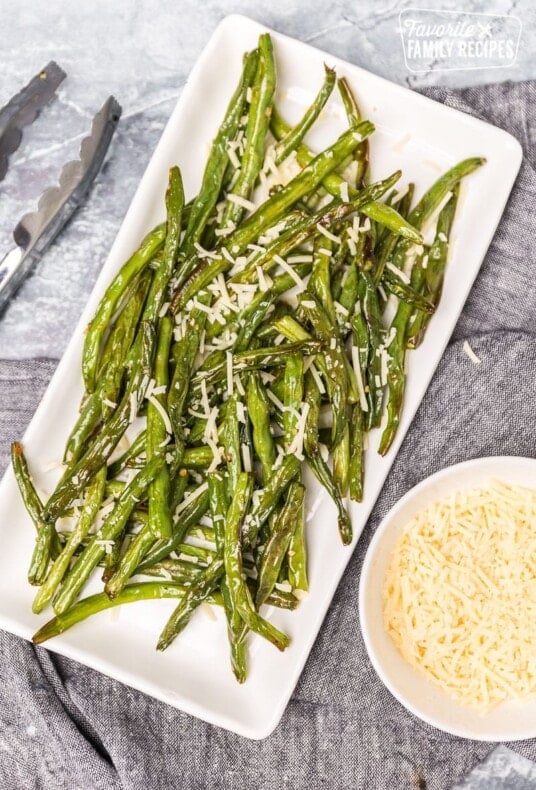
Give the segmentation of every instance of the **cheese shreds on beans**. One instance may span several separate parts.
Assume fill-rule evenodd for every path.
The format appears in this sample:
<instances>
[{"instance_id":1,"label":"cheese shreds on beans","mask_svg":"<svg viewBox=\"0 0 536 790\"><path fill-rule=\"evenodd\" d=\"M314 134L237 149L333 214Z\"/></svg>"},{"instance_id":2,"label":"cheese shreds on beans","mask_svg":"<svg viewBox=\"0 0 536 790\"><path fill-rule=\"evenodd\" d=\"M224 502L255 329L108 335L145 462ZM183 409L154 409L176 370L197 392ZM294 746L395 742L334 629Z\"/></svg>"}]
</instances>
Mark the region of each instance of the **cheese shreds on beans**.
<instances>
[{"instance_id":1,"label":"cheese shreds on beans","mask_svg":"<svg viewBox=\"0 0 536 790\"><path fill-rule=\"evenodd\" d=\"M461 490L421 511L409 522L393 551L383 590L384 623L387 631L403 657L458 702L485 712L506 700L522 699L536 692L536 490L494 481L484 488Z\"/></svg>"}]
</instances>

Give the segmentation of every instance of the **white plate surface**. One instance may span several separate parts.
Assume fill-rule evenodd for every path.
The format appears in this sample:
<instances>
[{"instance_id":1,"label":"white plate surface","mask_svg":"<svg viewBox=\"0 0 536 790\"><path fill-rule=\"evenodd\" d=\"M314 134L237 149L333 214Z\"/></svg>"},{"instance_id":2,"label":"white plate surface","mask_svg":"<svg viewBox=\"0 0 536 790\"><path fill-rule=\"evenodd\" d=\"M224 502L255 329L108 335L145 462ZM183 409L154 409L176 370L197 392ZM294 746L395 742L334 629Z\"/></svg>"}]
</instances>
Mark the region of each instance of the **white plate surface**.
<instances>
[{"instance_id":1,"label":"white plate surface","mask_svg":"<svg viewBox=\"0 0 536 790\"><path fill-rule=\"evenodd\" d=\"M293 39L274 33L278 72L278 102L285 116L294 123L314 96L322 80L324 60L348 78L357 95L364 114L378 127L371 142L372 178L381 178L402 167L403 183L416 182L418 196L447 168L467 156L484 155L489 163L466 181L453 234L453 247L441 303L421 348L410 356L406 405L397 440L385 460L372 451L367 456L365 502L351 508L356 539L360 535L404 436L447 343L500 218L522 159L519 142L503 131L427 99ZM196 716L250 738L265 738L279 721L305 663L353 547L342 547L338 538L333 505L313 482L309 499L308 536L311 592L296 612L268 611L268 616L291 635L292 645L283 655L257 637L251 639L249 680L241 687L235 682L229 667L224 623L218 614L216 623L201 611L171 647L161 655L154 648L157 635L174 605L172 601L142 603L98 615L51 642L47 646ZM163 198L169 166L180 164L188 197L194 194L199 184L208 145L215 132L240 73L242 52L253 47L264 27L241 16L229 16L219 25L191 74L141 182L73 338L23 440L39 490L51 492L59 471L46 472L47 465L61 458L64 443L75 417L82 390L80 363L83 333L109 280L147 232L164 214ZM10 469L0 486L0 574L4 583L0 603L0 626L28 639L51 613L36 616L31 613L32 590L26 582L26 570L35 534L21 503ZM310 137L311 146L327 145L345 126L345 118L336 101L331 101ZM370 436L374 448L379 436Z\"/></svg>"}]
</instances>

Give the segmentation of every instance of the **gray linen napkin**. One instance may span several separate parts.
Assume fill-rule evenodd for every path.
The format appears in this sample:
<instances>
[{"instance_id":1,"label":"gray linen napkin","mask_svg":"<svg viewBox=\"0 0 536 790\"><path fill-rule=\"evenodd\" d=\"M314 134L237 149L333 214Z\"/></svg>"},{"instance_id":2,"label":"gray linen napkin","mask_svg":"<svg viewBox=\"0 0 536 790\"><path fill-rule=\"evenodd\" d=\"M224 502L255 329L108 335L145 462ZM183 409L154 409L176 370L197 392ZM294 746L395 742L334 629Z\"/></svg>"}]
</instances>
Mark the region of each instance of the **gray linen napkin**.
<instances>
[{"instance_id":1,"label":"gray linen napkin","mask_svg":"<svg viewBox=\"0 0 536 790\"><path fill-rule=\"evenodd\" d=\"M154 790L222 788L253 790L276 787L301 788L390 788L424 787L441 790L454 786L493 750L493 745L469 741L443 734L410 715L383 687L369 663L359 631L357 596L360 567L371 535L386 511L414 484L445 465L489 454L536 455L535 335L536 291L533 284L536 177L534 170L534 112L536 85L532 82L455 91L434 88L426 93L445 103L488 120L512 132L523 144L526 157L503 220L449 346L405 441L360 542L341 583L296 690L278 729L263 742L252 742L203 723L89 669L4 633L0 634L0 786L6 790L57 788ZM7 465L9 440L21 435L56 365L52 360L0 363L0 464ZM511 745L519 754L536 759L536 740ZM461 349L466 337L483 363L474 365ZM487 788L506 786L488 779Z\"/></svg>"}]
</instances>

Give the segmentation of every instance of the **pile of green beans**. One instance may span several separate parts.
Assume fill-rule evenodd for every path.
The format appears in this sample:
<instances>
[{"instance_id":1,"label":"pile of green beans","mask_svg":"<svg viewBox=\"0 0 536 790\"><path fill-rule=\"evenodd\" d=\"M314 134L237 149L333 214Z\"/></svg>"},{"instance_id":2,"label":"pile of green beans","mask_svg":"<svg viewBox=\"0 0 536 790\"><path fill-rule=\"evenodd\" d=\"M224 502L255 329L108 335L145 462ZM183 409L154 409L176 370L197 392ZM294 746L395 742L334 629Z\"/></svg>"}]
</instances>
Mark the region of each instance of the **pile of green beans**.
<instances>
[{"instance_id":1,"label":"pile of green beans","mask_svg":"<svg viewBox=\"0 0 536 790\"><path fill-rule=\"evenodd\" d=\"M271 37L262 34L256 49L245 55L239 83L210 149L199 193L187 204L179 167L170 169L165 221L152 230L108 286L85 336L82 369L85 391L78 419L67 440L63 473L48 501L42 502L33 484L20 443L12 444L12 462L21 493L37 532L27 579L38 588L32 609L38 614L51 604L56 615L33 636L36 644L111 606L144 599L176 598L177 606L161 632L156 648L163 651L175 640L203 601L222 607L227 622L231 667L239 683L247 678L247 632L255 632L283 651L290 640L260 612L264 604L293 610L308 589L306 495L301 473L306 463L336 505L339 536L345 545L353 542L348 500L362 501L367 433L378 429L380 454L387 453L396 437L404 401L407 350L420 345L440 299L460 181L484 162L478 157L455 164L413 205L413 185L396 192L400 171L371 182L369 141L375 126L362 116L349 84L328 68L317 96L296 125L289 126L275 106L276 71ZM303 141L337 86L349 125L329 147L315 155ZM101 572L105 591L78 601L89 580ZM423 230L436 221L432 244L424 244Z\"/></svg>"}]
</instances>

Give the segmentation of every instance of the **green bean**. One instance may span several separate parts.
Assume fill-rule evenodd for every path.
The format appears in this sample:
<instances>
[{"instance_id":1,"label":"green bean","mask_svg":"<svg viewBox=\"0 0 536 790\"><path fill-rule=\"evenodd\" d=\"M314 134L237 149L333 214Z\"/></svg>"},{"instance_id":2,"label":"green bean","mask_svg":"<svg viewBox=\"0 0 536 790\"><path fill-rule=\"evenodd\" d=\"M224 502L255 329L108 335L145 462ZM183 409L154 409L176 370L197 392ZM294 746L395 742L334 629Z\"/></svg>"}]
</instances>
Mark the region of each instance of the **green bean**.
<instances>
[{"instance_id":1,"label":"green bean","mask_svg":"<svg viewBox=\"0 0 536 790\"><path fill-rule=\"evenodd\" d=\"M107 461L129 424L134 405L139 410L144 397L146 386L141 385L144 381L148 383L150 376L154 344L154 329L146 322L142 322L134 346L135 350L134 361L129 382L120 404L111 418L75 465L67 470L49 500L45 508L45 517L53 522L60 517L93 478L96 473Z\"/></svg>"},{"instance_id":2,"label":"green bean","mask_svg":"<svg viewBox=\"0 0 536 790\"><path fill-rule=\"evenodd\" d=\"M102 582L106 585L118 569L123 549L124 540L128 529L129 523L128 521L123 530L115 540L113 544L106 552L103 559L103 570L101 578ZM129 540L128 545L132 542Z\"/></svg>"},{"instance_id":3,"label":"green bean","mask_svg":"<svg viewBox=\"0 0 536 790\"><path fill-rule=\"evenodd\" d=\"M340 203L337 199L313 215L304 217L292 224L275 240L266 247L266 252L260 254L248 262L245 268L231 278L230 282L255 282L258 277L258 267L272 268L276 262L274 256L284 256L317 233L319 224L329 227L343 219L372 199L379 197L397 181L401 174L399 170L387 178L369 186L360 192L352 203ZM219 274L228 271L232 266L231 262L222 256L195 270L187 281L176 292L172 302L172 311L176 312L184 307L187 302Z\"/></svg>"},{"instance_id":4,"label":"green bean","mask_svg":"<svg viewBox=\"0 0 536 790\"><path fill-rule=\"evenodd\" d=\"M228 500L227 487L224 478L220 472L212 472L207 475L209 506L217 550L218 554L223 555L224 536L223 535L224 530L223 526L228 507Z\"/></svg>"},{"instance_id":5,"label":"green bean","mask_svg":"<svg viewBox=\"0 0 536 790\"><path fill-rule=\"evenodd\" d=\"M196 563L196 560L201 560L202 562L207 564L213 561L214 557L214 552L212 549L204 547L185 543L181 543L176 550L179 554L194 558L192 562Z\"/></svg>"},{"instance_id":6,"label":"green bean","mask_svg":"<svg viewBox=\"0 0 536 790\"><path fill-rule=\"evenodd\" d=\"M188 545L191 550L207 552L211 552L211 559L220 549L218 543L218 538L213 524L199 523L190 526L186 532L184 538L185 541L191 538L203 541L213 545L209 547L202 547L188 543L180 544L178 550L180 553L183 549L183 545ZM207 475L207 484L210 475L216 474L212 472ZM210 555L206 554L207 558Z\"/></svg>"},{"instance_id":7,"label":"green bean","mask_svg":"<svg viewBox=\"0 0 536 790\"><path fill-rule=\"evenodd\" d=\"M462 161L441 176L423 196L409 214L408 221L418 229L422 229L434 212L445 198L464 177L470 174L484 164L486 160L480 157L474 157ZM385 273L388 277L387 284L392 293L412 305L423 311L433 313L434 305L427 299L416 292L404 283L386 268ZM411 242L405 239L399 239L395 247L392 261L394 269L404 270L407 256L411 248Z\"/></svg>"},{"instance_id":8,"label":"green bean","mask_svg":"<svg viewBox=\"0 0 536 790\"><path fill-rule=\"evenodd\" d=\"M13 442L11 446L11 460L15 478L25 507L38 533L45 523L44 508L39 496L36 491L32 481L30 475L22 446L19 442ZM51 551L52 558L55 558L61 552L61 546L58 537L53 537Z\"/></svg>"},{"instance_id":9,"label":"green bean","mask_svg":"<svg viewBox=\"0 0 536 790\"><path fill-rule=\"evenodd\" d=\"M368 216L371 220L380 222L391 230L404 238L408 238L417 244L422 243L422 235L410 222L405 220L393 209L378 201L378 197L371 197L359 206L359 211ZM331 194L336 197L341 197L341 187L344 183L344 179L335 172L331 172L322 179L322 186ZM290 128L281 117L274 108L272 115L271 127L276 139L280 139L283 134L287 133ZM297 147L297 158L300 165L304 167L309 165L313 160L315 155L303 144ZM352 202L359 193L350 186L349 191L349 197Z\"/></svg>"},{"instance_id":10,"label":"green bean","mask_svg":"<svg viewBox=\"0 0 536 790\"><path fill-rule=\"evenodd\" d=\"M302 357L295 354L289 354L284 369L284 402L283 423L284 441L285 447L288 452L294 441L298 423L299 415L303 399L303 369L304 365Z\"/></svg>"},{"instance_id":11,"label":"green bean","mask_svg":"<svg viewBox=\"0 0 536 790\"><path fill-rule=\"evenodd\" d=\"M118 499L112 511L105 519L102 525L78 559L67 575L54 602L54 610L60 614L64 612L71 606L86 583L91 573L98 563L104 557L106 541L115 540L122 531L136 504L145 493L149 484L154 478L164 463L164 456L156 456L127 484Z\"/></svg>"},{"instance_id":12,"label":"green bean","mask_svg":"<svg viewBox=\"0 0 536 790\"><path fill-rule=\"evenodd\" d=\"M106 476L106 467L103 466L88 487L83 505L77 522L61 552L55 560L47 577L37 594L32 605L32 610L36 613L41 612L49 603L68 570L71 561L77 549L88 534L95 519L103 498Z\"/></svg>"},{"instance_id":13,"label":"green bean","mask_svg":"<svg viewBox=\"0 0 536 790\"><path fill-rule=\"evenodd\" d=\"M147 269L139 276L132 293L121 312L108 338L103 352L99 374L100 380L95 391L85 398L79 417L68 438L63 462L71 464L77 461L84 450L86 442L102 419L106 420L113 411L119 397L124 371L125 360L133 341L142 309L149 289L152 273Z\"/></svg>"},{"instance_id":14,"label":"green bean","mask_svg":"<svg viewBox=\"0 0 536 790\"><path fill-rule=\"evenodd\" d=\"M381 372L380 349L383 337L383 331L376 287L369 272L361 271L360 276L360 302L362 306L364 320L366 324L368 336L368 356L367 365L368 377L366 382L368 407L366 414L366 424L367 430L378 425L381 419L381 409L383 397L383 391L381 385Z\"/></svg>"},{"instance_id":15,"label":"green bean","mask_svg":"<svg viewBox=\"0 0 536 790\"><path fill-rule=\"evenodd\" d=\"M156 455L166 453L166 445L170 438L161 410L165 413L165 406L168 383L168 363L170 346L173 327L173 320L169 317L163 317L160 322L154 371L155 386L159 389L164 387L165 393L152 394L149 401L147 410L146 451L146 457L148 461ZM170 490L170 478L169 469L166 462L149 486L148 497L149 527L155 537L171 537L172 533L171 515L169 506ZM159 408L155 405L159 402Z\"/></svg>"},{"instance_id":16,"label":"green bean","mask_svg":"<svg viewBox=\"0 0 536 790\"><path fill-rule=\"evenodd\" d=\"M281 346L263 347L233 354L233 368L234 373L256 370L260 368L275 367L285 364L288 354L299 353L305 356L314 355L322 351L322 344L314 340L294 343L289 343ZM226 365L222 362L210 371L197 373L192 380L192 388L197 389L203 379L208 384L224 380L227 372Z\"/></svg>"},{"instance_id":17,"label":"green bean","mask_svg":"<svg viewBox=\"0 0 536 790\"><path fill-rule=\"evenodd\" d=\"M288 580L294 590L308 591L307 564L307 560L304 531L305 527L304 495L305 489L301 486L301 490L295 494L296 499L294 513L294 523L289 545L286 555L286 559L288 568Z\"/></svg>"},{"instance_id":18,"label":"green bean","mask_svg":"<svg viewBox=\"0 0 536 790\"><path fill-rule=\"evenodd\" d=\"M121 299L111 326L108 332L100 358L96 376L99 380L108 372L109 368L115 369L119 363L124 361L132 344L153 276L152 262L136 276ZM161 249L155 254L155 260L161 255Z\"/></svg>"},{"instance_id":19,"label":"green bean","mask_svg":"<svg viewBox=\"0 0 536 790\"><path fill-rule=\"evenodd\" d=\"M183 441L183 416L196 356L198 352L205 323L205 316L201 310L196 310L191 313L182 338L174 344L172 354L175 360L175 367L167 398L167 404L169 416L176 439L181 442ZM199 300L203 303L207 301L206 297Z\"/></svg>"},{"instance_id":20,"label":"green bean","mask_svg":"<svg viewBox=\"0 0 536 790\"><path fill-rule=\"evenodd\" d=\"M331 471L328 465L319 453L318 454L306 457L307 462L313 472L319 481L327 491L337 508L338 514L338 527L341 538L344 545L351 543L353 535L352 531L351 520L342 500L339 489L334 483Z\"/></svg>"},{"instance_id":21,"label":"green bean","mask_svg":"<svg viewBox=\"0 0 536 790\"><path fill-rule=\"evenodd\" d=\"M256 605L259 609L272 592L277 581L283 560L287 552L293 534L300 517L303 507L305 488L299 483L291 483L287 490L284 504L274 520L273 528L270 534L262 555L259 571L258 584L256 598Z\"/></svg>"},{"instance_id":22,"label":"green bean","mask_svg":"<svg viewBox=\"0 0 536 790\"><path fill-rule=\"evenodd\" d=\"M229 314L229 323L223 325L219 322L215 322L207 326L206 335L209 341L223 333L226 326L231 332L236 331L238 335L236 346L245 350L249 344L252 336L257 330L261 321L265 318L269 307L276 301L277 297L289 290L295 285L295 280L287 273L273 278L269 291L259 291L255 293L251 302L233 317ZM294 270L301 279L311 272L311 264L307 263L295 265Z\"/></svg>"},{"instance_id":23,"label":"green bean","mask_svg":"<svg viewBox=\"0 0 536 790\"><path fill-rule=\"evenodd\" d=\"M114 572L105 583L105 593L111 598L117 597L124 588L130 578L135 572L149 550L155 544L156 538L154 533L147 523L142 528L133 538L130 542L123 556L117 566Z\"/></svg>"},{"instance_id":24,"label":"green bean","mask_svg":"<svg viewBox=\"0 0 536 790\"><path fill-rule=\"evenodd\" d=\"M298 607L299 603L298 597L294 596L292 592L283 591L283 590L274 589L270 595L266 600L265 604L279 608L293 611Z\"/></svg>"},{"instance_id":25,"label":"green bean","mask_svg":"<svg viewBox=\"0 0 536 790\"><path fill-rule=\"evenodd\" d=\"M256 454L261 463L263 483L266 484L271 474L276 456L275 446L270 428L270 405L266 390L258 373L252 372L248 378L247 403L248 415L253 427L253 442Z\"/></svg>"},{"instance_id":26,"label":"green bean","mask_svg":"<svg viewBox=\"0 0 536 790\"><path fill-rule=\"evenodd\" d=\"M180 239L182 224L182 213L184 205L184 194L181 173L177 166L170 168L168 185L165 198L167 215L166 222L166 233L163 254L154 274L150 289L144 309L142 320L154 323L159 317L164 301L170 279L174 270Z\"/></svg>"},{"instance_id":27,"label":"green bean","mask_svg":"<svg viewBox=\"0 0 536 790\"><path fill-rule=\"evenodd\" d=\"M167 558L143 570L143 575L159 578L166 578L171 581L183 584L188 586L199 577L205 568L205 566L200 566L189 561L171 558Z\"/></svg>"},{"instance_id":28,"label":"green bean","mask_svg":"<svg viewBox=\"0 0 536 790\"><path fill-rule=\"evenodd\" d=\"M145 461L140 459L140 456L144 455L146 447L146 431L141 431L128 448L121 456L108 467L108 474L110 478L114 478L122 471L126 468L135 468L144 465Z\"/></svg>"},{"instance_id":29,"label":"green bean","mask_svg":"<svg viewBox=\"0 0 536 790\"><path fill-rule=\"evenodd\" d=\"M200 486L186 499L181 504L181 508L180 513L175 512L173 517L174 525L174 533L171 539L163 539L157 540L145 557L137 569L137 572L143 572L144 568L153 565L168 556L181 542L187 529L193 525L197 524L199 520L206 512L209 506L208 495L206 487Z\"/></svg>"},{"instance_id":30,"label":"green bean","mask_svg":"<svg viewBox=\"0 0 536 790\"><path fill-rule=\"evenodd\" d=\"M352 408L350 424L350 450L349 473L349 492L350 498L354 501L361 502L363 498L364 466L364 414L360 404L354 404Z\"/></svg>"},{"instance_id":31,"label":"green bean","mask_svg":"<svg viewBox=\"0 0 536 790\"><path fill-rule=\"evenodd\" d=\"M168 558L145 570L144 575L160 578L164 578L169 581L189 587L203 574L206 568L200 567L190 562ZM289 610L295 610L300 602L292 593L275 588L265 602L268 605ZM246 678L247 645L243 638L248 629L238 614L239 619L240 635L241 640L236 647L240 654L237 658L241 665L232 668L239 682L244 682ZM220 592L214 592L209 600L213 604L225 606L225 596L227 589L224 577L220 582ZM247 578L247 583L251 593L255 592L255 584L252 579ZM246 566L245 571L250 570ZM124 589L129 589L130 585Z\"/></svg>"},{"instance_id":32,"label":"green bean","mask_svg":"<svg viewBox=\"0 0 536 790\"><path fill-rule=\"evenodd\" d=\"M243 542L246 547L255 545L258 533L260 529L271 515L288 486L297 478L300 472L300 463L294 454L284 456L282 461L279 465L275 465L268 481L260 492L259 496L251 511L246 517L243 528L244 535Z\"/></svg>"},{"instance_id":33,"label":"green bean","mask_svg":"<svg viewBox=\"0 0 536 790\"><path fill-rule=\"evenodd\" d=\"M248 629L236 607L236 600L232 597L227 579L224 577L221 581L220 587L224 608L227 614L228 626L228 636L231 652L231 666L235 677L240 684L244 683L247 677L247 651L246 636Z\"/></svg>"},{"instance_id":34,"label":"green bean","mask_svg":"<svg viewBox=\"0 0 536 790\"><path fill-rule=\"evenodd\" d=\"M359 275L357 266L352 260L349 264L345 277L342 283L341 293L338 301L347 313L339 312L337 316L339 324L339 327L342 331L347 323L347 316L353 313L359 297Z\"/></svg>"},{"instance_id":35,"label":"green bean","mask_svg":"<svg viewBox=\"0 0 536 790\"><path fill-rule=\"evenodd\" d=\"M118 480L107 480L104 494L105 498L112 497L117 498L124 488L126 484L124 481ZM145 461L140 467L145 465Z\"/></svg>"},{"instance_id":36,"label":"green bean","mask_svg":"<svg viewBox=\"0 0 536 790\"><path fill-rule=\"evenodd\" d=\"M391 324L391 330L394 330L393 336L385 351L387 355L387 378L388 390L386 410L387 416L387 421L380 440L378 451L382 456L387 453L393 442L398 429L405 391L406 374L405 369L405 361L407 330L409 322L413 312L412 306L406 302L400 301L395 315ZM421 287L423 280L422 255L414 264L411 276L411 284L416 290Z\"/></svg>"},{"instance_id":37,"label":"green bean","mask_svg":"<svg viewBox=\"0 0 536 790\"><path fill-rule=\"evenodd\" d=\"M137 572L138 565L144 560L145 556L154 546L156 541L151 531L145 524L142 530L135 535L129 545L115 573L108 581L105 587L106 594L113 598L121 592L132 575ZM200 572L204 565L188 560L181 559L177 560L167 558L146 567L146 560L144 563L142 572L150 576L161 576L170 571L174 581L187 581ZM214 555L207 550L184 544L181 544L175 548L182 554L188 554L197 558L201 556L203 563L211 562ZM184 536L190 533L191 528L183 530ZM195 525L195 531L200 529L200 525Z\"/></svg>"},{"instance_id":38,"label":"green bean","mask_svg":"<svg viewBox=\"0 0 536 790\"><path fill-rule=\"evenodd\" d=\"M189 447L184 450L181 463L182 468L189 469L202 469L209 466L213 460L213 452L210 447L202 446L200 447Z\"/></svg>"},{"instance_id":39,"label":"green bean","mask_svg":"<svg viewBox=\"0 0 536 790\"><path fill-rule=\"evenodd\" d=\"M333 421L332 426L332 441L334 445L338 444L342 437L346 420L346 407L348 399L348 392L347 357L338 337L334 333L328 318L314 295L308 293L300 298L300 311L312 325L315 336L324 342L323 357L325 368L325 381L331 405Z\"/></svg>"},{"instance_id":40,"label":"green bean","mask_svg":"<svg viewBox=\"0 0 536 790\"><path fill-rule=\"evenodd\" d=\"M435 310L434 304L426 297L422 295L404 281L400 275L396 273L391 269L386 268L383 277L382 282L391 293L414 308L422 311L431 316Z\"/></svg>"},{"instance_id":41,"label":"green bean","mask_svg":"<svg viewBox=\"0 0 536 790\"><path fill-rule=\"evenodd\" d=\"M312 215L306 217L287 230L271 244L267 246L265 253L260 253L248 263L244 269L231 278L231 282L251 282L257 279L257 267L270 269L277 263L275 256L284 257L296 247L312 238L319 233L319 225L326 229L336 225L353 213L373 197L379 197L393 185L402 174L398 171L385 179L370 185L360 192L352 202L342 203L336 199Z\"/></svg>"},{"instance_id":42,"label":"green bean","mask_svg":"<svg viewBox=\"0 0 536 790\"><path fill-rule=\"evenodd\" d=\"M101 611L117 606L142 600L147 600L182 597L185 593L187 588L182 585L166 582L143 582L127 586L116 598L111 599L104 593L95 594L78 602L65 611L59 614L40 628L31 639L36 644L40 644L45 641L64 632L74 625Z\"/></svg>"},{"instance_id":43,"label":"green bean","mask_svg":"<svg viewBox=\"0 0 536 790\"><path fill-rule=\"evenodd\" d=\"M307 416L305 421L304 436L304 449L306 454L312 457L318 455L319 451L318 440L319 442L319 424L320 414L321 394L316 382L310 370L308 370L304 377L304 401L307 405Z\"/></svg>"},{"instance_id":44,"label":"green bean","mask_svg":"<svg viewBox=\"0 0 536 790\"><path fill-rule=\"evenodd\" d=\"M133 280L147 265L161 246L165 237L165 225L161 224L147 235L138 249L124 265L108 287L100 302L94 317L88 326L84 342L82 369L86 389L90 394L94 391L96 384L96 374L99 363L102 340L116 307L125 291Z\"/></svg>"},{"instance_id":45,"label":"green bean","mask_svg":"<svg viewBox=\"0 0 536 790\"><path fill-rule=\"evenodd\" d=\"M455 214L459 192L459 183L452 190L452 196L440 212L437 223L435 238L428 252L427 266L424 272L423 290L434 306L437 306L441 297L445 270L448 256L450 234ZM408 348L416 348L421 343L430 319L429 315L419 310L412 319L407 338Z\"/></svg>"},{"instance_id":46,"label":"green bean","mask_svg":"<svg viewBox=\"0 0 536 790\"><path fill-rule=\"evenodd\" d=\"M205 601L217 586L224 571L223 560L215 560L210 566L187 590L166 624L159 637L157 644L157 650L162 651L168 647L187 625L192 614L199 605Z\"/></svg>"},{"instance_id":47,"label":"green bean","mask_svg":"<svg viewBox=\"0 0 536 790\"><path fill-rule=\"evenodd\" d=\"M228 627L228 636L231 653L231 665L235 676L239 683L245 682L247 673L247 651L245 637L247 630L241 617L236 608L235 601L230 594L226 578L222 577L220 586ZM207 476L212 521L214 525L214 530L218 555L223 558L225 538L225 521L228 508L227 493L225 482L219 473L212 473Z\"/></svg>"},{"instance_id":48,"label":"green bean","mask_svg":"<svg viewBox=\"0 0 536 790\"><path fill-rule=\"evenodd\" d=\"M245 220L240 227L228 237L227 244L232 249L236 247L241 251L264 231L280 219L286 211L302 197L313 191L329 173L341 164L344 160L357 146L364 139L374 131L374 125L368 121L364 121L355 127L343 133L334 144L319 154L290 181L254 211L252 215Z\"/></svg>"},{"instance_id":49,"label":"green bean","mask_svg":"<svg viewBox=\"0 0 536 790\"><path fill-rule=\"evenodd\" d=\"M308 341L312 339L311 333L306 330L292 315L287 315L276 319L271 323L275 329L292 343L296 343Z\"/></svg>"},{"instance_id":50,"label":"green bean","mask_svg":"<svg viewBox=\"0 0 536 790\"><path fill-rule=\"evenodd\" d=\"M89 395L85 394L85 399L81 406L81 409L77 420L68 438L63 459L63 464L69 464L77 461L84 450L86 441L91 435L101 419L105 407L103 403L103 391L100 386L99 389Z\"/></svg>"},{"instance_id":51,"label":"green bean","mask_svg":"<svg viewBox=\"0 0 536 790\"><path fill-rule=\"evenodd\" d=\"M183 500L189 482L189 478L187 470L181 468L172 480L170 490L170 510L176 515L176 509Z\"/></svg>"},{"instance_id":52,"label":"green bean","mask_svg":"<svg viewBox=\"0 0 536 790\"><path fill-rule=\"evenodd\" d=\"M390 259L398 240L398 236L384 228L385 231L379 238L374 252L376 261L373 278L376 286L380 284L386 264ZM410 183L405 194L397 201L397 209L401 216L406 218L409 213L414 193L414 184Z\"/></svg>"},{"instance_id":53,"label":"green bean","mask_svg":"<svg viewBox=\"0 0 536 790\"><path fill-rule=\"evenodd\" d=\"M252 477L246 473L241 473L226 518L224 538L224 564L229 593L235 607L242 618L249 628L265 638L273 644L280 650L284 650L290 643L288 636L280 631L255 611L249 590L243 578L241 538L241 526L248 507L253 487Z\"/></svg>"},{"instance_id":54,"label":"green bean","mask_svg":"<svg viewBox=\"0 0 536 790\"><path fill-rule=\"evenodd\" d=\"M127 300L108 337L101 358L101 367L98 375L102 377L102 385L98 388L101 392L102 404L102 414L105 419L113 411L114 407L104 402L105 400L115 403L118 399L124 371L123 367L129 351L134 340L138 325L152 281L153 274L150 269L143 270L133 285L133 291Z\"/></svg>"},{"instance_id":55,"label":"green bean","mask_svg":"<svg viewBox=\"0 0 536 790\"><path fill-rule=\"evenodd\" d=\"M235 489L239 475L242 471L241 450L239 423L237 408L237 404L239 400L236 391L227 402L227 406L224 419L219 434L220 442L224 449L224 453L227 463L228 491L230 496Z\"/></svg>"},{"instance_id":56,"label":"green bean","mask_svg":"<svg viewBox=\"0 0 536 790\"><path fill-rule=\"evenodd\" d=\"M318 93L313 102L307 109L297 125L290 129L279 141L275 147L274 152L275 165L279 165L283 161L302 143L303 139L322 111L333 90L336 78L335 71L324 64L325 74L324 81Z\"/></svg>"},{"instance_id":57,"label":"green bean","mask_svg":"<svg viewBox=\"0 0 536 790\"><path fill-rule=\"evenodd\" d=\"M337 84L339 91L350 125L355 125L361 118L361 114L357 103L346 78L342 77L337 79ZM356 184L359 188L363 186L368 167L369 159L369 149L368 140L366 140L355 150L353 158L357 165L355 179Z\"/></svg>"},{"instance_id":58,"label":"green bean","mask_svg":"<svg viewBox=\"0 0 536 790\"><path fill-rule=\"evenodd\" d=\"M40 585L45 581L48 571L51 555L51 551L55 530L54 524L50 522L44 522L42 527L38 531L32 555L28 572L28 580L31 585Z\"/></svg>"},{"instance_id":59,"label":"green bean","mask_svg":"<svg viewBox=\"0 0 536 790\"><path fill-rule=\"evenodd\" d=\"M474 157L463 160L448 171L437 180L434 184L423 196L408 216L408 221L417 228L421 229L449 192L451 192L459 181L466 176L472 173L487 161L481 157Z\"/></svg>"},{"instance_id":60,"label":"green bean","mask_svg":"<svg viewBox=\"0 0 536 790\"><path fill-rule=\"evenodd\" d=\"M307 289L317 297L333 325L336 321L336 316L331 289L331 274L330 270L332 246L332 240L320 235L315 238L314 245L313 267Z\"/></svg>"},{"instance_id":61,"label":"green bean","mask_svg":"<svg viewBox=\"0 0 536 790\"><path fill-rule=\"evenodd\" d=\"M346 391L346 398L350 403L358 395L353 393L355 384L349 380L348 374L351 370L345 352L341 353L341 346L332 348L331 335L324 318L318 309L318 303L315 305L315 319L317 327L325 334L326 339L330 338L328 351L316 357L315 361L324 379L332 405L342 401ZM305 342L312 336L291 316L285 316L273 322L273 326L282 334L293 342ZM341 417L335 428L337 435L343 430L344 422ZM333 408L334 413L333 426L340 417L339 407ZM315 301L306 296L304 297L306 302ZM329 354L329 363L325 356ZM301 308L304 313L306 308ZM313 310L310 306L307 310ZM332 375L335 370L336 376Z\"/></svg>"},{"instance_id":62,"label":"green bean","mask_svg":"<svg viewBox=\"0 0 536 790\"><path fill-rule=\"evenodd\" d=\"M332 448L333 462L333 479L340 492L343 497L347 495L350 477L350 434L347 414L345 418L346 423L340 441Z\"/></svg>"},{"instance_id":63,"label":"green bean","mask_svg":"<svg viewBox=\"0 0 536 790\"><path fill-rule=\"evenodd\" d=\"M362 209L362 213L366 214L371 220L383 226L400 238L416 244L422 244L423 240L421 233L393 207L378 201L374 201L366 204Z\"/></svg>"},{"instance_id":64,"label":"green bean","mask_svg":"<svg viewBox=\"0 0 536 790\"><path fill-rule=\"evenodd\" d=\"M193 203L183 245L186 254L190 255L194 244L199 241L209 216L219 198L221 187L228 161L228 145L233 139L237 133L245 105L247 92L253 81L258 61L258 51L254 50L245 55L241 77L238 85L228 107L223 121L212 144L205 168L200 190ZM185 271L188 271L188 261L186 261Z\"/></svg>"},{"instance_id":65,"label":"green bean","mask_svg":"<svg viewBox=\"0 0 536 790\"><path fill-rule=\"evenodd\" d=\"M232 194L242 198L249 199L263 164L265 140L268 130L275 84L275 68L271 38L268 34L262 34L259 38L259 62L257 68L257 72L252 89L252 97L248 115L244 153L242 157L238 178L232 189ZM221 225L225 228L230 224L234 227L239 224L243 217L245 210L243 206L238 203L230 201L228 195L228 202L225 208Z\"/></svg>"}]
</instances>

